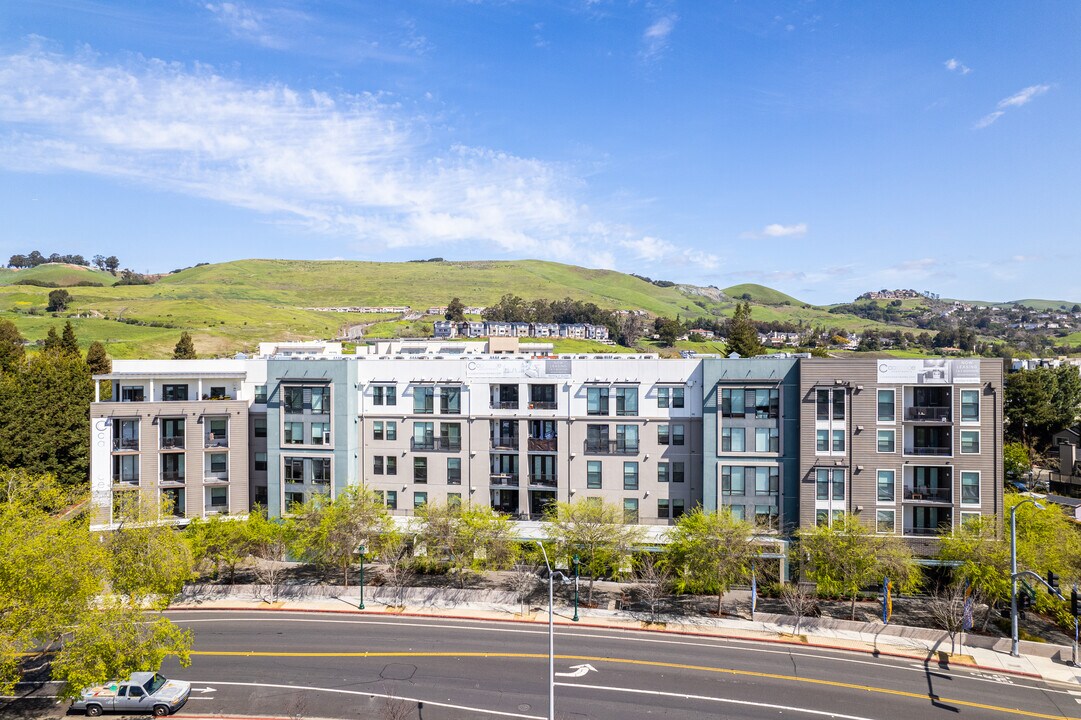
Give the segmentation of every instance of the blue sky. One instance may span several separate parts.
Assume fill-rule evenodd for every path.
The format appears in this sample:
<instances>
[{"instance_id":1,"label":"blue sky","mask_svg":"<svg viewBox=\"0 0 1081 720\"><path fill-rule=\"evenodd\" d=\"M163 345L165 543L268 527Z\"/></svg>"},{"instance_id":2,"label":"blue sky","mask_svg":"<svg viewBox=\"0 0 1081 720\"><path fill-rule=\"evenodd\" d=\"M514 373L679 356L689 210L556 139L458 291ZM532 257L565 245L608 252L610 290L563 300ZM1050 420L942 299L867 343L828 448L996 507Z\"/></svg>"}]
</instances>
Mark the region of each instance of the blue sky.
<instances>
[{"instance_id":1,"label":"blue sky","mask_svg":"<svg viewBox=\"0 0 1081 720\"><path fill-rule=\"evenodd\" d=\"M39 251L117 254L125 265L144 272L249 257L382 260L542 258L718 287L758 281L815 303L843 302L868 289L910 287L953 297L998 300L1038 297L1081 301L1081 3L693 2L577 0L549 2L280 2L37 0L0 7L0 255Z\"/></svg>"}]
</instances>

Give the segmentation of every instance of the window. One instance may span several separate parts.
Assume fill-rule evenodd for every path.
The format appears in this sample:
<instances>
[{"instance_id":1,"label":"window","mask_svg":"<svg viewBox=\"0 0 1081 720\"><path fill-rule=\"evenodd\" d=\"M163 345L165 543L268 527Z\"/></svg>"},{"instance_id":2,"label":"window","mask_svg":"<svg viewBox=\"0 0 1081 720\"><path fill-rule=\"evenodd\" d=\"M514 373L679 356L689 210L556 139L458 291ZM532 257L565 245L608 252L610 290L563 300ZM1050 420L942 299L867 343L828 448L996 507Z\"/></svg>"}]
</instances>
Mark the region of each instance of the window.
<instances>
[{"instance_id":1,"label":"window","mask_svg":"<svg viewBox=\"0 0 1081 720\"><path fill-rule=\"evenodd\" d=\"M744 406L749 415L752 408L756 419L776 419L779 415L779 390L775 389L760 388L745 390Z\"/></svg>"},{"instance_id":2,"label":"window","mask_svg":"<svg viewBox=\"0 0 1081 720\"><path fill-rule=\"evenodd\" d=\"M144 399L144 390L142 386L121 386L121 402L142 402Z\"/></svg>"},{"instance_id":3,"label":"window","mask_svg":"<svg viewBox=\"0 0 1081 720\"><path fill-rule=\"evenodd\" d=\"M961 390L961 422L978 422L980 419L980 390Z\"/></svg>"},{"instance_id":4,"label":"window","mask_svg":"<svg viewBox=\"0 0 1081 720\"><path fill-rule=\"evenodd\" d=\"M779 493L779 468L775 467L756 467L752 468L746 468L746 471L753 471L755 480L755 494L760 496L763 495L775 495Z\"/></svg>"},{"instance_id":5,"label":"window","mask_svg":"<svg viewBox=\"0 0 1081 720\"><path fill-rule=\"evenodd\" d=\"M299 483L304 481L304 462L303 458L284 457L284 470L283 474L284 478L287 482L292 482Z\"/></svg>"},{"instance_id":6,"label":"window","mask_svg":"<svg viewBox=\"0 0 1081 720\"><path fill-rule=\"evenodd\" d=\"M845 448L845 430L832 430L832 452L844 452Z\"/></svg>"},{"instance_id":7,"label":"window","mask_svg":"<svg viewBox=\"0 0 1081 720\"><path fill-rule=\"evenodd\" d=\"M609 415L609 388L605 387L589 387L587 390L587 415Z\"/></svg>"},{"instance_id":8,"label":"window","mask_svg":"<svg viewBox=\"0 0 1081 720\"><path fill-rule=\"evenodd\" d=\"M639 486L639 480L638 476L639 468L639 463L635 461L624 462L624 490L637 490Z\"/></svg>"},{"instance_id":9,"label":"window","mask_svg":"<svg viewBox=\"0 0 1081 720\"><path fill-rule=\"evenodd\" d=\"M843 501L845 498L845 472L842 470L833 470L832 473L831 483L832 487L832 500L837 501Z\"/></svg>"},{"instance_id":10,"label":"window","mask_svg":"<svg viewBox=\"0 0 1081 720\"><path fill-rule=\"evenodd\" d=\"M961 503L964 505L980 505L980 473L973 471L961 471Z\"/></svg>"},{"instance_id":11,"label":"window","mask_svg":"<svg viewBox=\"0 0 1081 720\"><path fill-rule=\"evenodd\" d=\"M634 425L616 425L616 434L617 452L623 453L634 454L638 452L639 445L638 426Z\"/></svg>"},{"instance_id":12,"label":"window","mask_svg":"<svg viewBox=\"0 0 1081 720\"><path fill-rule=\"evenodd\" d=\"M331 460L328 458L317 458L311 460L312 470L312 478L314 482L321 483L329 483L331 479Z\"/></svg>"},{"instance_id":13,"label":"window","mask_svg":"<svg viewBox=\"0 0 1081 720\"><path fill-rule=\"evenodd\" d=\"M592 425L587 425L586 452L592 452L609 453L609 425Z\"/></svg>"},{"instance_id":14,"label":"window","mask_svg":"<svg viewBox=\"0 0 1081 720\"><path fill-rule=\"evenodd\" d=\"M895 510L877 510L876 515L876 532L882 534L895 534Z\"/></svg>"},{"instance_id":15,"label":"window","mask_svg":"<svg viewBox=\"0 0 1081 720\"><path fill-rule=\"evenodd\" d=\"M283 389L284 411L288 413L303 413L303 388L294 386L288 386Z\"/></svg>"},{"instance_id":16,"label":"window","mask_svg":"<svg viewBox=\"0 0 1081 720\"><path fill-rule=\"evenodd\" d=\"M373 421L373 440L384 440L384 421Z\"/></svg>"},{"instance_id":17,"label":"window","mask_svg":"<svg viewBox=\"0 0 1081 720\"><path fill-rule=\"evenodd\" d=\"M684 408L685 398L685 389L682 387L658 387L658 408Z\"/></svg>"},{"instance_id":18,"label":"window","mask_svg":"<svg viewBox=\"0 0 1081 720\"><path fill-rule=\"evenodd\" d=\"M254 455L254 471L266 471L268 466L268 454L265 452L256 452Z\"/></svg>"},{"instance_id":19,"label":"window","mask_svg":"<svg viewBox=\"0 0 1081 720\"><path fill-rule=\"evenodd\" d=\"M461 458L447 458L447 485L461 485Z\"/></svg>"},{"instance_id":20,"label":"window","mask_svg":"<svg viewBox=\"0 0 1081 720\"><path fill-rule=\"evenodd\" d=\"M673 483L683 483L685 475L684 468L684 462L680 461L671 463L671 478Z\"/></svg>"},{"instance_id":21,"label":"window","mask_svg":"<svg viewBox=\"0 0 1081 720\"><path fill-rule=\"evenodd\" d=\"M330 388L325 386L311 388L311 412L314 414L330 414Z\"/></svg>"},{"instance_id":22,"label":"window","mask_svg":"<svg viewBox=\"0 0 1081 720\"><path fill-rule=\"evenodd\" d=\"M414 492L414 509L418 509L423 507L427 505L427 492Z\"/></svg>"},{"instance_id":23,"label":"window","mask_svg":"<svg viewBox=\"0 0 1081 720\"><path fill-rule=\"evenodd\" d=\"M228 426L228 418L212 418L206 421L209 432L210 440L227 440ZM226 446L227 444L223 442L218 446Z\"/></svg>"},{"instance_id":24,"label":"window","mask_svg":"<svg viewBox=\"0 0 1081 720\"><path fill-rule=\"evenodd\" d=\"M683 446L685 442L685 426L682 424L677 424L672 426L672 446Z\"/></svg>"},{"instance_id":25,"label":"window","mask_svg":"<svg viewBox=\"0 0 1081 720\"><path fill-rule=\"evenodd\" d=\"M722 495L745 495L745 487L744 468L740 466L722 466L721 479Z\"/></svg>"},{"instance_id":26,"label":"window","mask_svg":"<svg viewBox=\"0 0 1081 720\"><path fill-rule=\"evenodd\" d=\"M311 444L316 445L330 444L330 422L313 422L311 425Z\"/></svg>"},{"instance_id":27,"label":"window","mask_svg":"<svg viewBox=\"0 0 1081 720\"><path fill-rule=\"evenodd\" d=\"M210 386L210 398L226 398L227 396L226 390L225 386Z\"/></svg>"},{"instance_id":28,"label":"window","mask_svg":"<svg viewBox=\"0 0 1081 720\"><path fill-rule=\"evenodd\" d=\"M823 509L816 510L815 522L816 526L820 527L829 526L830 511Z\"/></svg>"},{"instance_id":29,"label":"window","mask_svg":"<svg viewBox=\"0 0 1081 720\"><path fill-rule=\"evenodd\" d=\"M373 474L378 475L384 475L384 456L373 456Z\"/></svg>"},{"instance_id":30,"label":"window","mask_svg":"<svg viewBox=\"0 0 1081 720\"><path fill-rule=\"evenodd\" d=\"M602 485L602 465L601 461L587 461L587 489L601 489Z\"/></svg>"},{"instance_id":31,"label":"window","mask_svg":"<svg viewBox=\"0 0 1081 720\"><path fill-rule=\"evenodd\" d=\"M816 472L816 501L829 501L829 475L830 471L825 469L818 469Z\"/></svg>"},{"instance_id":32,"label":"window","mask_svg":"<svg viewBox=\"0 0 1081 720\"><path fill-rule=\"evenodd\" d=\"M181 453L162 454L162 481L169 482L184 482L185 478L185 455ZM265 453L263 453L264 457L264 470L265 468Z\"/></svg>"},{"instance_id":33,"label":"window","mask_svg":"<svg viewBox=\"0 0 1081 720\"><path fill-rule=\"evenodd\" d=\"M267 404L267 385L255 385L255 398L254 402L260 404Z\"/></svg>"},{"instance_id":34,"label":"window","mask_svg":"<svg viewBox=\"0 0 1081 720\"><path fill-rule=\"evenodd\" d=\"M414 467L413 480L417 483L427 483L428 474L427 457L415 457L413 461Z\"/></svg>"},{"instance_id":35,"label":"window","mask_svg":"<svg viewBox=\"0 0 1081 720\"><path fill-rule=\"evenodd\" d=\"M677 519L683 516L685 511L685 501L679 497L672 500L672 518Z\"/></svg>"},{"instance_id":36,"label":"window","mask_svg":"<svg viewBox=\"0 0 1081 720\"><path fill-rule=\"evenodd\" d=\"M440 423L440 445L443 450L447 450L455 452L460 451L461 447L461 427L460 423Z\"/></svg>"},{"instance_id":37,"label":"window","mask_svg":"<svg viewBox=\"0 0 1081 720\"><path fill-rule=\"evenodd\" d=\"M658 424L658 444L663 445L668 445L670 439L669 424Z\"/></svg>"},{"instance_id":38,"label":"window","mask_svg":"<svg viewBox=\"0 0 1081 720\"><path fill-rule=\"evenodd\" d=\"M976 430L960 430L960 452L963 454L978 454L980 451L980 431Z\"/></svg>"},{"instance_id":39,"label":"window","mask_svg":"<svg viewBox=\"0 0 1081 720\"><path fill-rule=\"evenodd\" d=\"M185 384L165 384L162 388L162 401L184 401L188 400L188 386Z\"/></svg>"},{"instance_id":40,"label":"window","mask_svg":"<svg viewBox=\"0 0 1081 720\"><path fill-rule=\"evenodd\" d=\"M447 502L448 508L455 509L461 509L462 497L461 493L453 492L447 494Z\"/></svg>"},{"instance_id":41,"label":"window","mask_svg":"<svg viewBox=\"0 0 1081 720\"><path fill-rule=\"evenodd\" d=\"M253 427L254 437L259 438L267 438L267 421L266 417L257 417L253 419Z\"/></svg>"},{"instance_id":42,"label":"window","mask_svg":"<svg viewBox=\"0 0 1081 720\"><path fill-rule=\"evenodd\" d=\"M227 472L228 462L228 455L225 453L212 453L210 456L210 472L217 474Z\"/></svg>"},{"instance_id":43,"label":"window","mask_svg":"<svg viewBox=\"0 0 1081 720\"><path fill-rule=\"evenodd\" d=\"M733 389L727 388L721 390L721 411L722 417L745 417L744 400L744 393L742 389Z\"/></svg>"},{"instance_id":44,"label":"window","mask_svg":"<svg viewBox=\"0 0 1081 720\"><path fill-rule=\"evenodd\" d=\"M668 483L670 479L670 464L665 462L659 462L657 468L657 474L658 472L657 481L660 483Z\"/></svg>"},{"instance_id":45,"label":"window","mask_svg":"<svg viewBox=\"0 0 1081 720\"><path fill-rule=\"evenodd\" d=\"M816 453L829 453L829 430L825 429L816 429Z\"/></svg>"},{"instance_id":46,"label":"window","mask_svg":"<svg viewBox=\"0 0 1081 720\"><path fill-rule=\"evenodd\" d=\"M877 430L877 451L880 453L891 453L895 452L895 440L896 430Z\"/></svg>"},{"instance_id":47,"label":"window","mask_svg":"<svg viewBox=\"0 0 1081 720\"><path fill-rule=\"evenodd\" d=\"M773 530L777 529L777 518L778 514L777 507L773 505L755 505L755 514L754 521L756 526L760 528Z\"/></svg>"},{"instance_id":48,"label":"window","mask_svg":"<svg viewBox=\"0 0 1081 720\"><path fill-rule=\"evenodd\" d=\"M420 386L414 388L413 395L413 409L415 413L422 414L434 414L434 387L430 386Z\"/></svg>"},{"instance_id":49,"label":"window","mask_svg":"<svg viewBox=\"0 0 1081 720\"><path fill-rule=\"evenodd\" d=\"M386 433L385 439L388 441L396 441L396 431L397 421L386 421L385 425Z\"/></svg>"},{"instance_id":50,"label":"window","mask_svg":"<svg viewBox=\"0 0 1081 720\"><path fill-rule=\"evenodd\" d=\"M895 501L895 471L891 470L879 470L877 474L877 502L891 503Z\"/></svg>"},{"instance_id":51,"label":"window","mask_svg":"<svg viewBox=\"0 0 1081 720\"><path fill-rule=\"evenodd\" d=\"M162 449L183 449L185 446L185 420L182 418L166 418L161 420L161 445ZM265 417L263 420L265 434Z\"/></svg>"},{"instance_id":52,"label":"window","mask_svg":"<svg viewBox=\"0 0 1081 720\"><path fill-rule=\"evenodd\" d=\"M394 406L397 404L396 399L396 385L372 385L373 401L373 405L380 406Z\"/></svg>"},{"instance_id":53,"label":"window","mask_svg":"<svg viewBox=\"0 0 1081 720\"><path fill-rule=\"evenodd\" d=\"M414 450L431 450L435 448L434 427L434 423L430 422L414 422L413 427L413 441L412 445Z\"/></svg>"},{"instance_id":54,"label":"window","mask_svg":"<svg viewBox=\"0 0 1081 720\"><path fill-rule=\"evenodd\" d=\"M845 420L845 391L842 389L834 389L833 392L832 417L833 420Z\"/></svg>"},{"instance_id":55,"label":"window","mask_svg":"<svg viewBox=\"0 0 1081 720\"><path fill-rule=\"evenodd\" d=\"M729 511L732 518L740 520L744 520L746 514L744 505L729 505Z\"/></svg>"},{"instance_id":56,"label":"window","mask_svg":"<svg viewBox=\"0 0 1081 720\"><path fill-rule=\"evenodd\" d=\"M456 386L444 386L440 388L440 414L460 414L461 410L461 388Z\"/></svg>"},{"instance_id":57,"label":"window","mask_svg":"<svg viewBox=\"0 0 1081 720\"><path fill-rule=\"evenodd\" d=\"M745 452L745 435L744 428L727 428L722 428L722 451L735 452Z\"/></svg>"},{"instance_id":58,"label":"window","mask_svg":"<svg viewBox=\"0 0 1081 720\"><path fill-rule=\"evenodd\" d=\"M555 385L545 384L533 384L529 386L529 395L530 407L534 409L556 409L557 405Z\"/></svg>"},{"instance_id":59,"label":"window","mask_svg":"<svg viewBox=\"0 0 1081 720\"><path fill-rule=\"evenodd\" d=\"M976 524L980 522L981 516L981 512L963 511L960 514L960 526L963 527L967 524Z\"/></svg>"},{"instance_id":60,"label":"window","mask_svg":"<svg viewBox=\"0 0 1081 720\"><path fill-rule=\"evenodd\" d=\"M755 452L763 453L766 452L779 452L779 430L776 428L755 428Z\"/></svg>"},{"instance_id":61,"label":"window","mask_svg":"<svg viewBox=\"0 0 1081 720\"><path fill-rule=\"evenodd\" d=\"M284 503L286 508L286 512L292 511L295 507L304 504L304 492L284 492Z\"/></svg>"},{"instance_id":62,"label":"window","mask_svg":"<svg viewBox=\"0 0 1081 720\"><path fill-rule=\"evenodd\" d=\"M830 404L831 390L819 389L816 392L816 420L821 421L828 421L830 418Z\"/></svg>"},{"instance_id":63,"label":"window","mask_svg":"<svg viewBox=\"0 0 1081 720\"><path fill-rule=\"evenodd\" d=\"M385 461L386 471L386 475L396 475L397 457L391 456L387 456Z\"/></svg>"},{"instance_id":64,"label":"window","mask_svg":"<svg viewBox=\"0 0 1081 720\"><path fill-rule=\"evenodd\" d=\"M659 498L657 502L657 508L658 518L667 519L670 515L670 504L668 499L663 498Z\"/></svg>"},{"instance_id":65,"label":"window","mask_svg":"<svg viewBox=\"0 0 1081 720\"><path fill-rule=\"evenodd\" d=\"M616 401L616 416L634 416L638 414L638 387L618 387L615 389Z\"/></svg>"},{"instance_id":66,"label":"window","mask_svg":"<svg viewBox=\"0 0 1081 720\"><path fill-rule=\"evenodd\" d=\"M895 390L889 389L879 389L877 392L877 418L878 422L895 422Z\"/></svg>"},{"instance_id":67,"label":"window","mask_svg":"<svg viewBox=\"0 0 1081 720\"><path fill-rule=\"evenodd\" d=\"M637 524L639 519L638 508L638 500L634 498L624 499L624 522L627 524Z\"/></svg>"},{"instance_id":68,"label":"window","mask_svg":"<svg viewBox=\"0 0 1081 720\"><path fill-rule=\"evenodd\" d=\"M388 490L386 493L386 507L390 510L397 510L397 491L392 491Z\"/></svg>"},{"instance_id":69,"label":"window","mask_svg":"<svg viewBox=\"0 0 1081 720\"><path fill-rule=\"evenodd\" d=\"M284 444L304 444L304 422L284 422Z\"/></svg>"}]
</instances>

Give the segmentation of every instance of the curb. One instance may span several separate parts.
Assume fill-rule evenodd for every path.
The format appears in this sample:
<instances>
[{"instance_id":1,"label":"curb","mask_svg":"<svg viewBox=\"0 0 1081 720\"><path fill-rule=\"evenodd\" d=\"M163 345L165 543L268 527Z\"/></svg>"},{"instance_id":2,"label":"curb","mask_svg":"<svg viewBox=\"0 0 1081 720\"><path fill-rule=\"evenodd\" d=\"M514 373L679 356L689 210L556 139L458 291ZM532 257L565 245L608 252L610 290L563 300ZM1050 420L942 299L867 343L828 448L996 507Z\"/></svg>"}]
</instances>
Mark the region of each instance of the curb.
<instances>
[{"instance_id":1,"label":"curb","mask_svg":"<svg viewBox=\"0 0 1081 720\"><path fill-rule=\"evenodd\" d=\"M861 649L826 643L798 642L781 638L757 638L720 632L712 633L699 631L658 629L586 622L575 623L560 619L554 623L561 626L685 636L745 641L810 648L815 648L926 662L930 662L934 654L930 650L926 656L907 653ZM294 609L278 607L248 607L232 606L209 608L187 606L167 607L168 612L198 611L203 612L289 612L319 614L362 615L380 615L434 619L460 620L538 625L540 621L521 619L499 619L453 614L434 615L414 612L378 610L334 609ZM1038 673L983 665L977 663L955 662L956 666L984 671L1042 680L1043 676ZM246 720L278 720L275 718L249 718Z\"/></svg>"}]
</instances>

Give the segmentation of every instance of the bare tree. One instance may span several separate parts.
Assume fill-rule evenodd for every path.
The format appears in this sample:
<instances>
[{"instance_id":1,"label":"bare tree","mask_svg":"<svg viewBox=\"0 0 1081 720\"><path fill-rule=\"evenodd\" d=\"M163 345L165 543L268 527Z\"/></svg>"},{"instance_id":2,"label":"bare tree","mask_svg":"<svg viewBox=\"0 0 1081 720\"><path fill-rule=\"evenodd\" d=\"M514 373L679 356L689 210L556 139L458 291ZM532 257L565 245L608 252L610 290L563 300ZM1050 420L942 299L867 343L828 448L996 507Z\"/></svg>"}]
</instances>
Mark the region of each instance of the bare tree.
<instances>
[{"instance_id":1,"label":"bare tree","mask_svg":"<svg viewBox=\"0 0 1081 720\"><path fill-rule=\"evenodd\" d=\"M813 583L800 582L795 584L785 584L781 590L781 600L791 616L796 618L794 633L798 635L803 618L814 614L817 609L817 599Z\"/></svg>"},{"instance_id":2,"label":"bare tree","mask_svg":"<svg viewBox=\"0 0 1081 720\"><path fill-rule=\"evenodd\" d=\"M928 605L928 609L936 625L948 633L951 645L950 655L954 654L956 649L956 637L963 629L965 620L966 588L961 584L955 583L950 585L938 587L932 594Z\"/></svg>"},{"instance_id":3,"label":"bare tree","mask_svg":"<svg viewBox=\"0 0 1081 720\"><path fill-rule=\"evenodd\" d=\"M379 710L379 718L382 720L409 720L415 716L417 709L416 701L412 701L392 695L385 685L383 689L385 696Z\"/></svg>"},{"instance_id":4,"label":"bare tree","mask_svg":"<svg viewBox=\"0 0 1081 720\"><path fill-rule=\"evenodd\" d=\"M635 586L640 596L649 608L651 623L655 622L657 609L669 595L669 588L671 577L665 566L655 559L652 553L646 553L640 563L638 575L639 581Z\"/></svg>"},{"instance_id":5,"label":"bare tree","mask_svg":"<svg viewBox=\"0 0 1081 720\"><path fill-rule=\"evenodd\" d=\"M526 559L521 559L512 566L510 576L510 584L518 599L523 617L526 613L528 608L528 602L539 581L538 576L539 568L537 564Z\"/></svg>"},{"instance_id":6,"label":"bare tree","mask_svg":"<svg viewBox=\"0 0 1081 720\"><path fill-rule=\"evenodd\" d=\"M404 605L403 593L405 588L415 575L412 565L412 559L409 554L409 542L406 537L396 532L392 532L385 536L381 549L381 558L384 564L383 575L387 582L395 591L394 596L399 607Z\"/></svg>"}]
</instances>

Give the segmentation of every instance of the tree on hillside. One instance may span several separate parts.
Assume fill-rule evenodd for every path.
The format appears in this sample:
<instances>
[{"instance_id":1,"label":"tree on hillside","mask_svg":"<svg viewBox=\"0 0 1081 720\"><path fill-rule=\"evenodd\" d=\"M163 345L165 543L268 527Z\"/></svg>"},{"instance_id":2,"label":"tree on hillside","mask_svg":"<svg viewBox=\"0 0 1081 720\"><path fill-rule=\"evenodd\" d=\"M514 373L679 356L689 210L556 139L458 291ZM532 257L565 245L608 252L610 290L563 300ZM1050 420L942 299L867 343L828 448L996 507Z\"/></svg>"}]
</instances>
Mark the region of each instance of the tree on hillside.
<instances>
[{"instance_id":1,"label":"tree on hillside","mask_svg":"<svg viewBox=\"0 0 1081 720\"><path fill-rule=\"evenodd\" d=\"M550 523L549 538L556 546L556 555L569 565L572 558L576 555L580 558L580 570L589 577L586 602L591 605L595 580L615 573L628 562L634 547L640 537L639 526L624 524L623 507L592 498L587 498L569 503L557 503L549 508L547 519Z\"/></svg>"},{"instance_id":2,"label":"tree on hillside","mask_svg":"<svg viewBox=\"0 0 1081 720\"><path fill-rule=\"evenodd\" d=\"M1041 450L1049 446L1053 434L1076 423L1081 407L1081 377L1073 365L1063 365L1057 368L1039 368L1012 373L1006 376L1004 396L1007 440L1018 440L1030 449Z\"/></svg>"},{"instance_id":3,"label":"tree on hillside","mask_svg":"<svg viewBox=\"0 0 1081 720\"><path fill-rule=\"evenodd\" d=\"M57 289L51 291L48 296L48 302L47 311L52 312L62 312L67 309L73 299L69 292L65 289Z\"/></svg>"},{"instance_id":4,"label":"tree on hillside","mask_svg":"<svg viewBox=\"0 0 1081 720\"><path fill-rule=\"evenodd\" d=\"M55 327L50 327L47 332L46 336L43 343L43 350L47 353L59 352L61 346L61 340L59 335L56 331Z\"/></svg>"},{"instance_id":5,"label":"tree on hillside","mask_svg":"<svg viewBox=\"0 0 1081 720\"><path fill-rule=\"evenodd\" d=\"M105 269L114 275L116 274L116 272L120 265L119 259L115 256L112 255L105 258L104 263Z\"/></svg>"},{"instance_id":6,"label":"tree on hillside","mask_svg":"<svg viewBox=\"0 0 1081 720\"><path fill-rule=\"evenodd\" d=\"M92 261L93 265L99 270L104 271L105 269L105 258L102 254L97 254L93 256Z\"/></svg>"},{"instance_id":7,"label":"tree on hillside","mask_svg":"<svg viewBox=\"0 0 1081 720\"><path fill-rule=\"evenodd\" d=\"M81 357L81 353L78 344L78 340L71 322L67 321L62 332L60 343L58 350L64 353Z\"/></svg>"},{"instance_id":8,"label":"tree on hillside","mask_svg":"<svg viewBox=\"0 0 1081 720\"><path fill-rule=\"evenodd\" d=\"M753 541L753 527L750 522L733 516L727 507L715 512L698 509L681 517L668 536L670 541L665 551L665 566L673 572L677 589L681 592L710 593L717 595L717 613L720 614L722 598L731 585L750 575L751 565L759 550Z\"/></svg>"},{"instance_id":9,"label":"tree on hillside","mask_svg":"<svg viewBox=\"0 0 1081 720\"><path fill-rule=\"evenodd\" d=\"M92 375L109 374L113 368L104 345L99 341L93 341L88 348L86 356L86 362Z\"/></svg>"},{"instance_id":10,"label":"tree on hillside","mask_svg":"<svg viewBox=\"0 0 1081 720\"><path fill-rule=\"evenodd\" d=\"M16 327L10 320L0 318L0 373L12 372L21 367L25 359L25 349L24 344L25 340Z\"/></svg>"},{"instance_id":11,"label":"tree on hillside","mask_svg":"<svg viewBox=\"0 0 1081 720\"><path fill-rule=\"evenodd\" d=\"M391 527L390 516L380 496L372 491L355 486L350 486L332 501L324 499L313 499L294 511L298 528L298 550L305 557L320 566L336 568L343 573L345 587L348 588L349 569L357 555L358 548L363 542L368 552L374 551L373 546Z\"/></svg>"},{"instance_id":12,"label":"tree on hillside","mask_svg":"<svg viewBox=\"0 0 1081 720\"><path fill-rule=\"evenodd\" d=\"M448 305L445 315L445 319L449 321L461 321L465 320L464 311L465 306L458 297L454 297Z\"/></svg>"},{"instance_id":13,"label":"tree on hillside","mask_svg":"<svg viewBox=\"0 0 1081 720\"><path fill-rule=\"evenodd\" d=\"M727 346L730 353L737 353L742 357L752 357L762 352L762 347L759 341L756 327L751 320L751 308L749 302L737 303L733 317L729 320L726 334L727 340Z\"/></svg>"},{"instance_id":14,"label":"tree on hillside","mask_svg":"<svg viewBox=\"0 0 1081 720\"><path fill-rule=\"evenodd\" d=\"M669 318L658 317L654 323L654 328L662 344L669 347L673 346L677 341L686 331L682 323L677 320L673 320Z\"/></svg>"},{"instance_id":15,"label":"tree on hillside","mask_svg":"<svg viewBox=\"0 0 1081 720\"><path fill-rule=\"evenodd\" d=\"M190 334L186 331L183 331L174 349L173 359L196 359L196 351Z\"/></svg>"}]
</instances>

